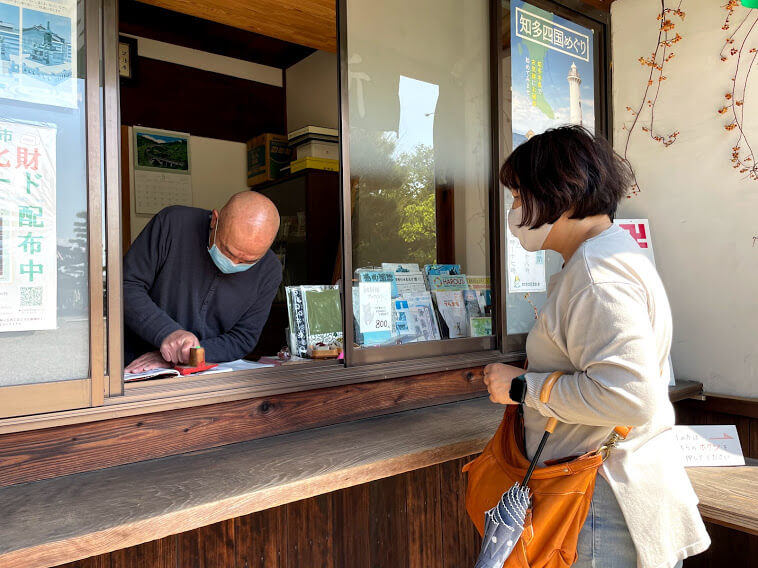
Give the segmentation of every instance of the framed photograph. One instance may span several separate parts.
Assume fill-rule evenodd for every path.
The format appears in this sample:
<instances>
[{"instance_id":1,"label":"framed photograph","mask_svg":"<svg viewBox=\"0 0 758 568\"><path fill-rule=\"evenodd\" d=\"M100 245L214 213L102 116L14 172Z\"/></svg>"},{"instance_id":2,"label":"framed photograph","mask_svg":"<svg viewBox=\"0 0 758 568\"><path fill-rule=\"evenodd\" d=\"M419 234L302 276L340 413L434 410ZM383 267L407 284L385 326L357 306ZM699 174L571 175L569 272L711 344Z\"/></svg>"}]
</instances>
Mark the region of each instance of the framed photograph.
<instances>
[{"instance_id":1,"label":"framed photograph","mask_svg":"<svg viewBox=\"0 0 758 568\"><path fill-rule=\"evenodd\" d=\"M134 169L138 170L191 175L189 134L139 127L134 127Z\"/></svg>"},{"instance_id":2,"label":"framed photograph","mask_svg":"<svg viewBox=\"0 0 758 568\"><path fill-rule=\"evenodd\" d=\"M119 76L122 82L129 84L136 81L138 53L137 44L137 39L123 36L119 36L118 53Z\"/></svg>"}]
</instances>

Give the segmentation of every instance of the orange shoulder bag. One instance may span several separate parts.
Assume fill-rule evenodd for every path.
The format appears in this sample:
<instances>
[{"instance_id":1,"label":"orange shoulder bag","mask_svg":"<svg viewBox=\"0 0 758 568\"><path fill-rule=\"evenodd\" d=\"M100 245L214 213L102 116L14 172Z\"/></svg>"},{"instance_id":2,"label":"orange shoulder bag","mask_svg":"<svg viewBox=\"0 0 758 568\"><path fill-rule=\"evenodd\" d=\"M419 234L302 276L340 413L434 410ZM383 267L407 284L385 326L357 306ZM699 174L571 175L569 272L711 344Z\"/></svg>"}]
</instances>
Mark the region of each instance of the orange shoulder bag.
<instances>
[{"instance_id":1,"label":"orange shoulder bag","mask_svg":"<svg viewBox=\"0 0 758 568\"><path fill-rule=\"evenodd\" d=\"M515 548L505 563L503 568L567 568L576 561L578 535L586 519L594 489L597 471L617 441L626 437L630 427L616 427L602 447L579 457L552 460L544 467L535 469L528 484L532 494L531 507L527 513L524 530ZM500 426L481 454L462 468L468 473L466 497L466 508L480 535L484 534L485 513L497 504L503 494L516 482L521 483L530 464L524 453L524 436L523 419L517 405L508 405ZM545 381L540 397L543 402L548 402L551 389L562 373L556 371ZM552 432L558 422L550 417L545 430Z\"/></svg>"}]
</instances>

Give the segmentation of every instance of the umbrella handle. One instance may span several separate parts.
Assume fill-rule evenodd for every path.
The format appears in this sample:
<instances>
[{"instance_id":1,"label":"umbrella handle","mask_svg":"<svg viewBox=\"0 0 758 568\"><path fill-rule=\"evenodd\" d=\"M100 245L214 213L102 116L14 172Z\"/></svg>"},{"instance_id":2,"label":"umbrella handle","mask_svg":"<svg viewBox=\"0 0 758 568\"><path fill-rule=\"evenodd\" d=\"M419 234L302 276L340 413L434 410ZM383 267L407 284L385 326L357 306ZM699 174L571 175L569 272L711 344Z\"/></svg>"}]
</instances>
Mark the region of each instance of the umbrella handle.
<instances>
[{"instance_id":1,"label":"umbrella handle","mask_svg":"<svg viewBox=\"0 0 758 568\"><path fill-rule=\"evenodd\" d=\"M553 388L558 379L564 374L559 371L557 371L550 374L543 384L540 394L540 402L546 403L549 401L550 395ZM549 418L545 427L545 432L553 433L558 422L557 418Z\"/></svg>"},{"instance_id":2,"label":"umbrella handle","mask_svg":"<svg viewBox=\"0 0 758 568\"><path fill-rule=\"evenodd\" d=\"M550 374L547 378L543 384L540 394L540 402L546 403L549 401L550 395L554 385L557 381L564 373L557 371Z\"/></svg>"},{"instance_id":3,"label":"umbrella handle","mask_svg":"<svg viewBox=\"0 0 758 568\"><path fill-rule=\"evenodd\" d=\"M556 418L552 417L548 419L545 428L545 432L535 453L531 461L528 469L522 482L521 487L526 487L539 460L540 456L549 436L554 430L558 422ZM548 402L552 388L563 373L559 371L550 374L543 384L540 394L540 400L544 403Z\"/></svg>"}]
</instances>

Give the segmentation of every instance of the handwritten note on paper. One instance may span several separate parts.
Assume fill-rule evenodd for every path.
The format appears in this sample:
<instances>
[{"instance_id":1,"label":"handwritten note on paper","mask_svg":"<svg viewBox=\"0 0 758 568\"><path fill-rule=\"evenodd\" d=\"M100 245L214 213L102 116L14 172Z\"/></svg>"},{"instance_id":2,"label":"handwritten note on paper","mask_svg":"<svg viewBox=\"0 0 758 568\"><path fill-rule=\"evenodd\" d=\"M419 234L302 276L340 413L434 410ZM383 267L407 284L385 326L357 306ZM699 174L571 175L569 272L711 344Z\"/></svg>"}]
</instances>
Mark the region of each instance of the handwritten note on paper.
<instances>
[{"instance_id":1,"label":"handwritten note on paper","mask_svg":"<svg viewBox=\"0 0 758 568\"><path fill-rule=\"evenodd\" d=\"M698 426L674 426L674 433L681 448L685 467L722 466L746 465L735 425L700 425Z\"/></svg>"}]
</instances>

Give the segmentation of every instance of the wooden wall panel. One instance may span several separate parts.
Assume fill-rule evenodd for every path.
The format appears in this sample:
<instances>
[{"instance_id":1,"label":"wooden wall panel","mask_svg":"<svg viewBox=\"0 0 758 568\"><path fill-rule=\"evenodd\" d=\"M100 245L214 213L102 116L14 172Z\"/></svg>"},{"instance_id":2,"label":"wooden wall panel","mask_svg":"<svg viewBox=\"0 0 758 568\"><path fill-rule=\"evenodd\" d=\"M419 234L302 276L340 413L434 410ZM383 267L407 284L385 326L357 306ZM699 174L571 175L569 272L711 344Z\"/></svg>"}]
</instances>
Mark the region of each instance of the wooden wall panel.
<instances>
[{"instance_id":1,"label":"wooden wall panel","mask_svg":"<svg viewBox=\"0 0 758 568\"><path fill-rule=\"evenodd\" d=\"M333 510L334 514L333 529L333 536L335 545L334 558L334 568L362 568L371 566L371 544L372 536L370 531L369 490L369 484L362 484L333 493Z\"/></svg>"},{"instance_id":2,"label":"wooden wall panel","mask_svg":"<svg viewBox=\"0 0 758 568\"><path fill-rule=\"evenodd\" d=\"M177 555L178 561L177 565L183 568L208 568L231 567L235 566L235 521L231 519L178 535Z\"/></svg>"},{"instance_id":3,"label":"wooden wall panel","mask_svg":"<svg viewBox=\"0 0 758 568\"><path fill-rule=\"evenodd\" d=\"M459 469L474 456L465 458L308 499L258 513L226 521L163 539L66 565L59 568L318 568L432 568L473 566L478 552L478 536L463 507L465 478Z\"/></svg>"},{"instance_id":4,"label":"wooden wall panel","mask_svg":"<svg viewBox=\"0 0 758 568\"><path fill-rule=\"evenodd\" d=\"M137 546L113 552L110 556L110 568L176 568L177 564L177 536L172 536L162 539L153 541Z\"/></svg>"},{"instance_id":5,"label":"wooden wall panel","mask_svg":"<svg viewBox=\"0 0 758 568\"><path fill-rule=\"evenodd\" d=\"M677 424L690 425L721 424L732 424L736 425L743 452L746 457L758 458L758 399L751 403L745 399L732 399L728 397L709 396L705 401L686 400L678 402L675 406Z\"/></svg>"},{"instance_id":6,"label":"wooden wall panel","mask_svg":"<svg viewBox=\"0 0 758 568\"><path fill-rule=\"evenodd\" d=\"M138 57L139 79L133 84L124 83L121 87L121 118L122 124L131 126L135 125L190 133L194 135L232 141L243 142L262 132L286 133L286 105L285 92L283 88L157 60Z\"/></svg>"},{"instance_id":7,"label":"wooden wall panel","mask_svg":"<svg viewBox=\"0 0 758 568\"><path fill-rule=\"evenodd\" d=\"M59 568L111 568L111 560L110 555L102 555L100 556L94 557L63 565Z\"/></svg>"},{"instance_id":8,"label":"wooden wall panel","mask_svg":"<svg viewBox=\"0 0 758 568\"><path fill-rule=\"evenodd\" d=\"M391 566L400 568L408 565L408 531L409 521L406 508L406 490L405 475L400 475L376 481L369 485L370 533L371 537L370 548L370 567L377 567Z\"/></svg>"},{"instance_id":9,"label":"wooden wall panel","mask_svg":"<svg viewBox=\"0 0 758 568\"><path fill-rule=\"evenodd\" d=\"M442 539L444 568L457 568L461 566L474 566L481 544L481 540L473 524L468 517L465 507L465 497L466 479L465 475L461 470L464 464L472 460L474 456L447 462L440 465L441 491L440 489L442 529Z\"/></svg>"},{"instance_id":10,"label":"wooden wall panel","mask_svg":"<svg viewBox=\"0 0 758 568\"><path fill-rule=\"evenodd\" d=\"M235 566L247 568L283 568L287 567L286 532L286 510L283 506L268 510L235 519Z\"/></svg>"},{"instance_id":11,"label":"wooden wall panel","mask_svg":"<svg viewBox=\"0 0 758 568\"><path fill-rule=\"evenodd\" d=\"M406 482L408 558L408 568L423 568L439 566L443 565L441 507L440 499L441 483L439 467L432 467L413 471L404 476Z\"/></svg>"},{"instance_id":12,"label":"wooden wall panel","mask_svg":"<svg viewBox=\"0 0 758 568\"><path fill-rule=\"evenodd\" d=\"M315 568L328 568L334 565L334 550L332 534L333 520L333 494L327 494L286 505L287 531L287 567L292 568L307 566Z\"/></svg>"}]
</instances>

